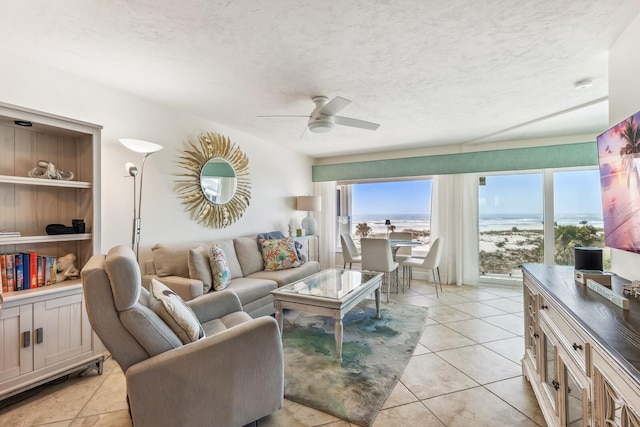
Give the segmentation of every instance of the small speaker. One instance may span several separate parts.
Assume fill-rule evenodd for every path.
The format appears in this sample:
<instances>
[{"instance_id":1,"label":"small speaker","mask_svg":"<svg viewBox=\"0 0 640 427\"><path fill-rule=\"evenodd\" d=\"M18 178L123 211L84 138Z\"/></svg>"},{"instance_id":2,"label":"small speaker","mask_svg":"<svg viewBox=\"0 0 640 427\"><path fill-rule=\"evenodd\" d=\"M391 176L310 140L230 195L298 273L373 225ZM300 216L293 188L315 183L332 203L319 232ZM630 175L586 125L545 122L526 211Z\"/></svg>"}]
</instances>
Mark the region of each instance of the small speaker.
<instances>
[{"instance_id":1,"label":"small speaker","mask_svg":"<svg viewBox=\"0 0 640 427\"><path fill-rule=\"evenodd\" d=\"M575 254L575 270L588 270L603 271L603 263L602 248L592 247L575 247L574 256Z\"/></svg>"}]
</instances>

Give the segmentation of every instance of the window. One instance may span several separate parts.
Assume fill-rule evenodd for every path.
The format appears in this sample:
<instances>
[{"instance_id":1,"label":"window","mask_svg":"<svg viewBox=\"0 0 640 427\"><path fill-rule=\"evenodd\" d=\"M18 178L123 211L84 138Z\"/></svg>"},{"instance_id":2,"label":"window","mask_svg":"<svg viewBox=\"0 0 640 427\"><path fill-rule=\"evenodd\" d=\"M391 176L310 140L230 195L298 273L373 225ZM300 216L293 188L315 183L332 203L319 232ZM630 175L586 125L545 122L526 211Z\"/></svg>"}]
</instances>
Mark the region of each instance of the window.
<instances>
[{"instance_id":1,"label":"window","mask_svg":"<svg viewBox=\"0 0 640 427\"><path fill-rule=\"evenodd\" d=\"M479 247L480 277L522 277L519 265L523 263L541 263L543 259L543 180L542 173L515 174L487 176L485 184L479 186Z\"/></svg>"},{"instance_id":2,"label":"window","mask_svg":"<svg viewBox=\"0 0 640 427\"><path fill-rule=\"evenodd\" d=\"M554 259L556 265L573 265L575 261L574 256L574 248L577 246L604 247L603 214L599 170L583 170L561 171L553 173L554 190ZM605 248L603 252L604 264L605 269L610 268L610 252Z\"/></svg>"},{"instance_id":3,"label":"window","mask_svg":"<svg viewBox=\"0 0 640 427\"><path fill-rule=\"evenodd\" d=\"M430 179L420 180L352 183L338 186L338 202L337 206L338 234L347 233L351 234L357 245L361 237L387 237L389 231L410 231L415 239L428 243L430 230L431 194L432 183ZM390 224L385 224L388 219Z\"/></svg>"},{"instance_id":4,"label":"window","mask_svg":"<svg viewBox=\"0 0 640 427\"><path fill-rule=\"evenodd\" d=\"M574 265L574 247L579 246L591 246L604 247L603 223L599 175L598 169L568 169L564 170L545 170L541 172L495 175L485 177L485 183L479 186L479 241L480 279L491 281L509 279L521 280L522 275L518 265L524 263L541 263L567 265ZM605 269L610 268L610 255L606 247L603 252Z\"/></svg>"}]
</instances>

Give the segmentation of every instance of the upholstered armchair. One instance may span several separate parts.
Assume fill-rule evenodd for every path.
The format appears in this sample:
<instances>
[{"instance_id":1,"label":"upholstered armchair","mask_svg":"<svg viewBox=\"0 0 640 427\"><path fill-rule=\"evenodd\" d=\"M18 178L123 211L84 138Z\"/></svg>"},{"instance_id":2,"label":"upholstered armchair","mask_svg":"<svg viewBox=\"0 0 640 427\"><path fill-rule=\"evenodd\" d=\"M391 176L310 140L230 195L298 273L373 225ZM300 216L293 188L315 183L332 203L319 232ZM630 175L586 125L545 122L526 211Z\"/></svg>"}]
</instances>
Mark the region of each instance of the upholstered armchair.
<instances>
[{"instance_id":1,"label":"upholstered armchair","mask_svg":"<svg viewBox=\"0 0 640 427\"><path fill-rule=\"evenodd\" d=\"M155 294L142 287L140 270L132 249L119 245L104 255L94 255L81 271L88 316L93 329L125 373L130 411L134 426L243 426L274 412L283 405L283 355L280 335L275 319L268 317L253 319L243 311L237 296L232 291L221 291L208 294L186 303L199 322L195 322L200 332L191 343L183 344L183 336L175 333L171 325L158 315L153 299Z\"/></svg>"}]
</instances>

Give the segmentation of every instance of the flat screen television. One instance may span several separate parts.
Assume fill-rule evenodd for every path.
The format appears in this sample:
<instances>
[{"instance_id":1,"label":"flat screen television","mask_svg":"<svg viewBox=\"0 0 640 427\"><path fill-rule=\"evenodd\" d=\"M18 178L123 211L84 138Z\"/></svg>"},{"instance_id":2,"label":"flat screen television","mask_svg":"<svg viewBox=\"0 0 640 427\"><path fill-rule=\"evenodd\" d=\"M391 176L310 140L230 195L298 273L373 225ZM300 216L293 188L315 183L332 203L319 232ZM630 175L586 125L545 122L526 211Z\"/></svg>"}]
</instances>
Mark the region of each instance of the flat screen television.
<instances>
[{"instance_id":1,"label":"flat screen television","mask_svg":"<svg viewBox=\"0 0 640 427\"><path fill-rule=\"evenodd\" d=\"M597 139L602 199L605 241L606 246L631 252L640 253L640 111L619 123L600 135Z\"/></svg>"}]
</instances>

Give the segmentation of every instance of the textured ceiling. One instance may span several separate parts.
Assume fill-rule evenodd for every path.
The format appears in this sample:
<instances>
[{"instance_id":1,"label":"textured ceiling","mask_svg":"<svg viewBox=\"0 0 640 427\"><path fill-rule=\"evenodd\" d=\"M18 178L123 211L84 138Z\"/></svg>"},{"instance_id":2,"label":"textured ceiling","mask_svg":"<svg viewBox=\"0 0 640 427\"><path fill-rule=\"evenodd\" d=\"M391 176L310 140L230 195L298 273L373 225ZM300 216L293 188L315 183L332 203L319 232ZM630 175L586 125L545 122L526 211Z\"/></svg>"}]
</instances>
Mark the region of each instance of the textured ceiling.
<instances>
[{"instance_id":1,"label":"textured ceiling","mask_svg":"<svg viewBox=\"0 0 640 427\"><path fill-rule=\"evenodd\" d=\"M607 128L607 56L608 48L640 11L639 0L544 0L516 2L512 0L322 0L246 0L242 1L178 0L2 0L0 8L0 50L10 51L196 115L315 157L461 143L473 144L503 140L601 132ZM255 116L271 114L308 114L313 110L312 95L340 96L354 101L339 114L382 124L376 132L337 126L328 134L304 133L306 118L266 119ZM575 81L593 78L591 89L574 90Z\"/></svg>"}]
</instances>

